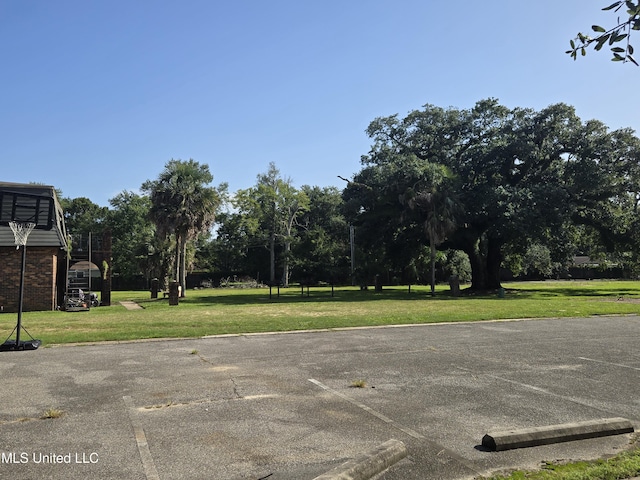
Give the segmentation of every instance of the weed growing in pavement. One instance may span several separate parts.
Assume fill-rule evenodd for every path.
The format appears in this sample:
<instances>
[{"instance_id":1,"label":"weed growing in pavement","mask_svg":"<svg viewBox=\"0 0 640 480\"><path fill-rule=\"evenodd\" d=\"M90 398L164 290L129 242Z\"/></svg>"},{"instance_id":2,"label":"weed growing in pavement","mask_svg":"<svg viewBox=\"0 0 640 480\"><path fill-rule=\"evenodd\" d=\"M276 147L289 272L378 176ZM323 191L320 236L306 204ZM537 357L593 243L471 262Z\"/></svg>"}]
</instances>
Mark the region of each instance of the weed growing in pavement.
<instances>
[{"instance_id":1,"label":"weed growing in pavement","mask_svg":"<svg viewBox=\"0 0 640 480\"><path fill-rule=\"evenodd\" d=\"M54 408L49 408L42 413L41 419L53 419L61 417L64 413L64 411Z\"/></svg>"}]
</instances>

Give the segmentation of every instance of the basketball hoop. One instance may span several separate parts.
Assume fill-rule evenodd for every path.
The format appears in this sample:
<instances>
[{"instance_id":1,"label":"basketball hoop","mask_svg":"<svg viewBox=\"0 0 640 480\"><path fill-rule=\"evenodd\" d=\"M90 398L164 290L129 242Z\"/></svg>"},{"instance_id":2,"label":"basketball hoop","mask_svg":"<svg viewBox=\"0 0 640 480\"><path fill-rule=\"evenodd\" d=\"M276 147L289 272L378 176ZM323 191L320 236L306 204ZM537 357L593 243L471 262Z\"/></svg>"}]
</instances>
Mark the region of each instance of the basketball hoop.
<instances>
[{"instance_id":1,"label":"basketball hoop","mask_svg":"<svg viewBox=\"0 0 640 480\"><path fill-rule=\"evenodd\" d=\"M31 232L37 225L32 222L20 222L13 220L8 222L10 227L14 234L15 239L16 249L23 245L22 256L22 261L19 292L17 326L13 329L16 333L16 337L15 341L7 339L4 343L0 345L0 351L13 350L37 349L40 345L42 341L34 339L25 329L25 332L31 337L32 341L21 341L20 336L21 332L24 328L21 323L24 292L24 286L26 263L26 245L28 237ZM12 332L9 337L14 333Z\"/></svg>"},{"instance_id":2,"label":"basketball hoop","mask_svg":"<svg viewBox=\"0 0 640 480\"><path fill-rule=\"evenodd\" d=\"M20 283L18 293L18 316L16 326L5 342L0 345L0 351L35 350L42 344L41 340L34 339L22 325L22 318L26 264L27 239L34 228L51 231L58 216L55 191L51 187L33 188L26 186L0 183L0 225L9 226L13 232L17 251L22 245L21 258ZM32 338L27 341L21 340L20 336L23 330ZM15 341L10 339L15 331ZM37 268L34 264L31 268Z\"/></svg>"},{"instance_id":3,"label":"basketball hoop","mask_svg":"<svg viewBox=\"0 0 640 480\"><path fill-rule=\"evenodd\" d=\"M9 221L9 225L14 234L16 249L19 249L20 246L25 246L27 242L28 237L32 230L36 227L36 223L27 222L23 222Z\"/></svg>"}]
</instances>

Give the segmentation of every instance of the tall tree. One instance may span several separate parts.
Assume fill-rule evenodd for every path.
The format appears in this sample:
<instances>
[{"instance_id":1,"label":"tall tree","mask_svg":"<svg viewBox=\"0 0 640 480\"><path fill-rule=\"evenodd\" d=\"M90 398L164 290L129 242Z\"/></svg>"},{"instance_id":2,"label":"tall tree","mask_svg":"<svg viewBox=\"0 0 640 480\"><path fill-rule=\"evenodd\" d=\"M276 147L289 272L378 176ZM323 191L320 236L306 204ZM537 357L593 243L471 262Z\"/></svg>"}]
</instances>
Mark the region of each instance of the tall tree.
<instances>
[{"instance_id":1,"label":"tall tree","mask_svg":"<svg viewBox=\"0 0 640 480\"><path fill-rule=\"evenodd\" d=\"M236 194L234 202L236 206L244 216L251 232L255 235L264 238L270 257L270 280L271 284L276 284L276 246L280 245L283 249L282 264L282 276L281 283L287 287L289 283L291 252L291 246L296 236L295 226L301 213L307 210L309 206L309 202L305 193L296 189L289 178L283 178L274 163L270 162L267 173L259 174L255 186L245 190L239 190Z\"/></svg>"},{"instance_id":2,"label":"tall tree","mask_svg":"<svg viewBox=\"0 0 640 480\"><path fill-rule=\"evenodd\" d=\"M421 161L444 164L459 180L458 192L465 209L457 228L446 243L447 247L463 250L469 257L472 268L472 289L497 289L500 285L500 268L505 247L524 252L529 244L547 238L550 232L559 231L570 222L591 222L610 232L612 225L593 215L616 191L616 183L612 170L620 149L613 148L612 137L599 122L582 123L572 108L562 104L552 105L538 112L530 109L508 109L493 99L479 101L471 110L447 109L426 105L423 110L412 111L403 119L394 116L375 119L367 129L374 142L370 154L363 157L364 168L359 176L364 179L371 177L373 166L390 164L413 155ZM373 192L370 196L371 207L363 206L365 212L376 210L390 201Z\"/></svg>"},{"instance_id":3,"label":"tall tree","mask_svg":"<svg viewBox=\"0 0 640 480\"><path fill-rule=\"evenodd\" d=\"M97 233L102 232L108 211L108 207L102 207L94 203L88 198L84 197L80 197L72 199L63 197L60 201L63 209L66 228L70 234L80 234Z\"/></svg>"},{"instance_id":4,"label":"tall tree","mask_svg":"<svg viewBox=\"0 0 640 480\"><path fill-rule=\"evenodd\" d=\"M182 288L182 296L186 295L186 266L187 246L188 242L196 238L200 233L209 231L214 223L216 213L222 202L227 185L223 184L217 188L209 186L213 179L208 165L198 163L192 159L185 161L172 159L166 165L157 180L144 182L141 190L149 195L151 203L150 216L156 225L158 233L163 236L173 235L175 242L175 270L176 278Z\"/></svg>"},{"instance_id":5,"label":"tall tree","mask_svg":"<svg viewBox=\"0 0 640 480\"><path fill-rule=\"evenodd\" d=\"M217 225L215 237L205 249L208 258L199 259L203 267L208 270L225 276L250 274L256 277L262 268L251 262L250 253L253 238L242 215L236 212L223 212L218 215L216 221Z\"/></svg>"},{"instance_id":6,"label":"tall tree","mask_svg":"<svg viewBox=\"0 0 640 480\"><path fill-rule=\"evenodd\" d=\"M294 256L297 260L297 269L303 280L312 281L336 282L340 280L348 281L349 251L349 229L343 213L343 203L341 192L335 187L323 187L305 185L300 188L309 199L309 209L301 215L299 232L300 240L296 247Z\"/></svg>"},{"instance_id":7,"label":"tall tree","mask_svg":"<svg viewBox=\"0 0 640 480\"><path fill-rule=\"evenodd\" d=\"M581 138L580 146L584 156L590 159L589 163L585 162L579 173L575 172L567 183L573 197L579 199L581 205L573 213L573 222L583 226L582 236L590 239L590 252L599 252L601 256L607 256L632 269L637 269L637 252L640 246L640 234L638 216L640 181L639 169L640 161L640 140L631 129L620 129L607 134L605 126L599 122L592 121L587 124L590 131L600 133L585 135ZM572 161L568 166L573 172L576 168ZM601 178L598 183L591 182L591 178Z\"/></svg>"},{"instance_id":8,"label":"tall tree","mask_svg":"<svg viewBox=\"0 0 640 480\"><path fill-rule=\"evenodd\" d=\"M111 229L113 241L112 245L113 265L113 272L118 274L122 279L131 280L142 275L148 280L153 276L161 275L153 259L158 259L158 248L155 244L155 227L149 217L149 213L151 205L148 197L139 195L130 191L124 191L109 200L111 207L107 216L106 225Z\"/></svg>"},{"instance_id":9,"label":"tall tree","mask_svg":"<svg viewBox=\"0 0 640 480\"><path fill-rule=\"evenodd\" d=\"M435 287L435 261L437 248L454 229L456 216L460 213L460 205L454 190L455 176L443 165L419 159L414 153L403 153L382 147L377 155L365 159L367 166L350 182L344 192L347 209L351 211L350 217L361 232L358 238L364 238L358 243L368 249L368 261L377 260L377 270L415 270L425 243L429 243L432 295Z\"/></svg>"},{"instance_id":10,"label":"tall tree","mask_svg":"<svg viewBox=\"0 0 640 480\"><path fill-rule=\"evenodd\" d=\"M454 190L454 178L447 168L439 164L423 163L424 169L414 184L405 191L402 199L419 218L419 222L423 224L424 229L429 241L430 261L430 281L431 295L435 296L436 258L437 249L456 228L456 219L462 213L462 207Z\"/></svg>"}]
</instances>

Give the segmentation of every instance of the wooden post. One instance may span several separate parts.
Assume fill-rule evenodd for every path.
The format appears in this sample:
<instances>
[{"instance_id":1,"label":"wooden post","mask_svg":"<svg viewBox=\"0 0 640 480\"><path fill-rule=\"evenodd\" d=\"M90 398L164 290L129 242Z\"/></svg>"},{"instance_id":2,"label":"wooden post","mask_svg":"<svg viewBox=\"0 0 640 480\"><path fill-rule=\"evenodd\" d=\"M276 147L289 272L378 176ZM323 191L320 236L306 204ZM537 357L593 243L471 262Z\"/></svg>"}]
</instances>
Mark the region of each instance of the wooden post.
<instances>
[{"instance_id":1,"label":"wooden post","mask_svg":"<svg viewBox=\"0 0 640 480\"><path fill-rule=\"evenodd\" d=\"M169 305L178 305L179 303L179 283L176 281L171 281L169 287Z\"/></svg>"}]
</instances>

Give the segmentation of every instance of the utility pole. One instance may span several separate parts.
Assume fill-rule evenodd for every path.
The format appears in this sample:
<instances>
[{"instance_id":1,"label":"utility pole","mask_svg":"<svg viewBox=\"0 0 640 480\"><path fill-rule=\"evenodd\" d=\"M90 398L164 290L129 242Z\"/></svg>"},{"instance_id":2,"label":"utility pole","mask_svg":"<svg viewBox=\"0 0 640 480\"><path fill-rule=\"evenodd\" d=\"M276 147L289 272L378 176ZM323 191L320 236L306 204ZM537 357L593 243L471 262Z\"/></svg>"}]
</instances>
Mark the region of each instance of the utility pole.
<instances>
[{"instance_id":1,"label":"utility pole","mask_svg":"<svg viewBox=\"0 0 640 480\"><path fill-rule=\"evenodd\" d=\"M353 225L349 225L350 243L351 270L351 276L352 286L355 286L355 274L354 276L355 268L355 229Z\"/></svg>"}]
</instances>

